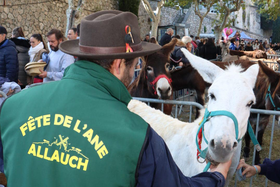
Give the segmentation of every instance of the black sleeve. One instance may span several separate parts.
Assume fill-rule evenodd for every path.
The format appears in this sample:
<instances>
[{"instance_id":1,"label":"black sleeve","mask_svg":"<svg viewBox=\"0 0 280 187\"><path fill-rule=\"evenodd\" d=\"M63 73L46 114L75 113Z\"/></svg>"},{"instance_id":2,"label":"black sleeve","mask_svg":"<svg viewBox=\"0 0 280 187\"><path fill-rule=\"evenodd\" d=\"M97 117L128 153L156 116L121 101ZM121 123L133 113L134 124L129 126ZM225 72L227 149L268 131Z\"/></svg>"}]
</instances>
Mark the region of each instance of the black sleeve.
<instances>
[{"instance_id":1,"label":"black sleeve","mask_svg":"<svg viewBox=\"0 0 280 187\"><path fill-rule=\"evenodd\" d=\"M206 187L220 187L224 186L225 182L223 175L217 172L204 172L192 177L187 177L183 175L181 171L177 166L174 161L165 143L161 137L151 128L148 135L146 143L143 148L143 152L140 164L137 171L137 187L164 187L162 186L171 187Z\"/></svg>"},{"instance_id":2,"label":"black sleeve","mask_svg":"<svg viewBox=\"0 0 280 187\"><path fill-rule=\"evenodd\" d=\"M260 175L264 175L270 180L279 184L280 184L280 159L273 161L269 160L271 159L266 158L263 162L264 163L260 165L261 169Z\"/></svg>"}]
</instances>

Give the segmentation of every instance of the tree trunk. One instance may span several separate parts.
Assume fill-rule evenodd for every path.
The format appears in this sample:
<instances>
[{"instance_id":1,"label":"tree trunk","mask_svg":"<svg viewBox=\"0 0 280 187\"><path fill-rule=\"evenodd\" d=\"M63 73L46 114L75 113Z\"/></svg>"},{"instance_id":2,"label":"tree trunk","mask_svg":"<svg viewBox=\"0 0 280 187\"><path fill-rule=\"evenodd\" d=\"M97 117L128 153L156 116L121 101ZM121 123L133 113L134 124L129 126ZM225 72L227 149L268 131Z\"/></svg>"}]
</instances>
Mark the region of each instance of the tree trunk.
<instances>
[{"instance_id":1,"label":"tree trunk","mask_svg":"<svg viewBox=\"0 0 280 187\"><path fill-rule=\"evenodd\" d=\"M198 30L197 33L198 38L201 32L202 25L204 18L205 17L200 17L200 21Z\"/></svg>"},{"instance_id":2,"label":"tree trunk","mask_svg":"<svg viewBox=\"0 0 280 187\"><path fill-rule=\"evenodd\" d=\"M74 0L68 0L68 5L69 5L67 10L66 11L67 23L65 33L65 37L67 37L68 32L73 26L75 18L75 15L79 13L81 11L81 7L83 2L83 0L79 0L78 3L78 5L76 9L74 7Z\"/></svg>"},{"instance_id":3,"label":"tree trunk","mask_svg":"<svg viewBox=\"0 0 280 187\"><path fill-rule=\"evenodd\" d=\"M152 22L151 36L155 37L156 38L157 38L158 28L159 22L156 20Z\"/></svg>"}]
</instances>

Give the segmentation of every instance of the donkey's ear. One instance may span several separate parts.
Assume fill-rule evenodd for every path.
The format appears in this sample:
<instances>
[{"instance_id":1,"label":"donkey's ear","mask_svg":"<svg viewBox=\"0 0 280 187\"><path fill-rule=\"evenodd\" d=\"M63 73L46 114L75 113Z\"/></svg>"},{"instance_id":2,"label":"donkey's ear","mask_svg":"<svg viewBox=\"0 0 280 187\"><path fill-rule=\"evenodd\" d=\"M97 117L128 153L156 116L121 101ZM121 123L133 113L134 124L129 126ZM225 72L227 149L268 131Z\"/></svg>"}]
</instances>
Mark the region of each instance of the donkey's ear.
<instances>
[{"instance_id":1,"label":"donkey's ear","mask_svg":"<svg viewBox=\"0 0 280 187\"><path fill-rule=\"evenodd\" d=\"M275 71L271 69L265 64L259 60L258 63L260 67L260 68L264 74L268 77L269 81L269 82L273 82L277 81L278 83L279 79L279 76Z\"/></svg>"},{"instance_id":2,"label":"donkey's ear","mask_svg":"<svg viewBox=\"0 0 280 187\"><path fill-rule=\"evenodd\" d=\"M212 83L220 73L222 73L224 70L219 67L211 62L195 55L194 55L184 48L181 48L181 50L189 61L192 67L193 67L197 70L204 80L205 82Z\"/></svg>"},{"instance_id":3,"label":"donkey's ear","mask_svg":"<svg viewBox=\"0 0 280 187\"><path fill-rule=\"evenodd\" d=\"M244 72L242 73L245 75L251 86L253 89L255 86L255 85L257 78L259 70L259 66L260 65L256 64L251 66Z\"/></svg>"},{"instance_id":4,"label":"donkey's ear","mask_svg":"<svg viewBox=\"0 0 280 187\"><path fill-rule=\"evenodd\" d=\"M169 58L171 53L174 49L175 46L177 42L177 39L175 38L173 38L170 42L164 45L161 50L162 53Z\"/></svg>"}]
</instances>

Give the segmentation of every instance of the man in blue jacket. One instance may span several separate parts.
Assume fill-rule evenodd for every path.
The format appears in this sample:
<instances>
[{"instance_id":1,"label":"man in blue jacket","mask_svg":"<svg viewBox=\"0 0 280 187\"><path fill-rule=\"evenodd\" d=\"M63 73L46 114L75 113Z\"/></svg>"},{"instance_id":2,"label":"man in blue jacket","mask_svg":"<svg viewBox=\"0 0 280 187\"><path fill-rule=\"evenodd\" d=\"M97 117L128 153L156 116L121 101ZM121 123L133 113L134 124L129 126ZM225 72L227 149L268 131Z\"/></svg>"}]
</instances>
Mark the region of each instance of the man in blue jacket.
<instances>
[{"instance_id":1,"label":"man in blue jacket","mask_svg":"<svg viewBox=\"0 0 280 187\"><path fill-rule=\"evenodd\" d=\"M138 57L148 55L161 49L159 45L141 41L137 17L131 13L112 10L97 12L86 17L81 22L81 35L80 40L69 40L61 43L59 47L61 51L78 57L78 61L71 65L66 69L62 80L53 82L28 89L6 100L0 111L1 137L3 147L4 171L7 176L9 187L42 187L57 186L61 187L76 186L96 186L113 187L117 186L138 187L185 187L189 186L196 187L223 187L231 162L220 164L210 172L205 172L192 177L185 177L175 163L163 139L139 116L129 111L127 106L132 98L127 89L133 77L135 65L138 61Z\"/></svg>"},{"instance_id":2,"label":"man in blue jacket","mask_svg":"<svg viewBox=\"0 0 280 187\"><path fill-rule=\"evenodd\" d=\"M6 40L7 31L4 27L0 25L0 77L2 77L6 79L6 82L11 82L13 81L17 83L18 81L18 60L16 46L13 42L7 39Z\"/></svg>"}]
</instances>

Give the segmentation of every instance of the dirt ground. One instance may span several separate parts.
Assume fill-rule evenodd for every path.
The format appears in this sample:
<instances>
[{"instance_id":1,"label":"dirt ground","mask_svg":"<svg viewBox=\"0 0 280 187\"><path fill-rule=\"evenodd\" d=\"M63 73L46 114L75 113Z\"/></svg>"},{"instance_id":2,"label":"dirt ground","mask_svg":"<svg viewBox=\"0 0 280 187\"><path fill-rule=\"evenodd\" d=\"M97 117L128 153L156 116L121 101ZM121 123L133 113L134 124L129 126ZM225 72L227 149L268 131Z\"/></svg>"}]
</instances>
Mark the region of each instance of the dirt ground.
<instances>
[{"instance_id":1,"label":"dirt ground","mask_svg":"<svg viewBox=\"0 0 280 187\"><path fill-rule=\"evenodd\" d=\"M280 157L280 126L276 120L273 135L273 141L272 145L271 158L272 160L279 159ZM261 159L261 163L262 162L264 158L268 158L269 156L269 150L271 135L272 125L272 121L273 117L271 115L271 119L269 124L265 131L264 136L262 148L264 149L260 152ZM266 183L266 177L259 175L258 176L252 177L252 187L264 187ZM187 106L183 106L180 115L178 115L178 119L182 120L183 121L189 121L189 114L190 108ZM229 186L234 187L236 182L236 187L249 187L250 185L250 179L247 179L243 181L235 181L235 177L234 177ZM268 181L267 186L270 187L279 187L279 184L273 183L275 182ZM180 100L189 101L194 101L194 98L195 97L191 96ZM253 151L251 151L249 161L247 161L248 164L252 164ZM250 150L253 150L253 145L251 142ZM173 115L175 111L174 108L176 107L173 107ZM192 116L192 121L194 118L194 116ZM194 113L194 108L192 110ZM243 139L243 143L244 145L244 141ZM241 155L242 157L242 152Z\"/></svg>"}]
</instances>

